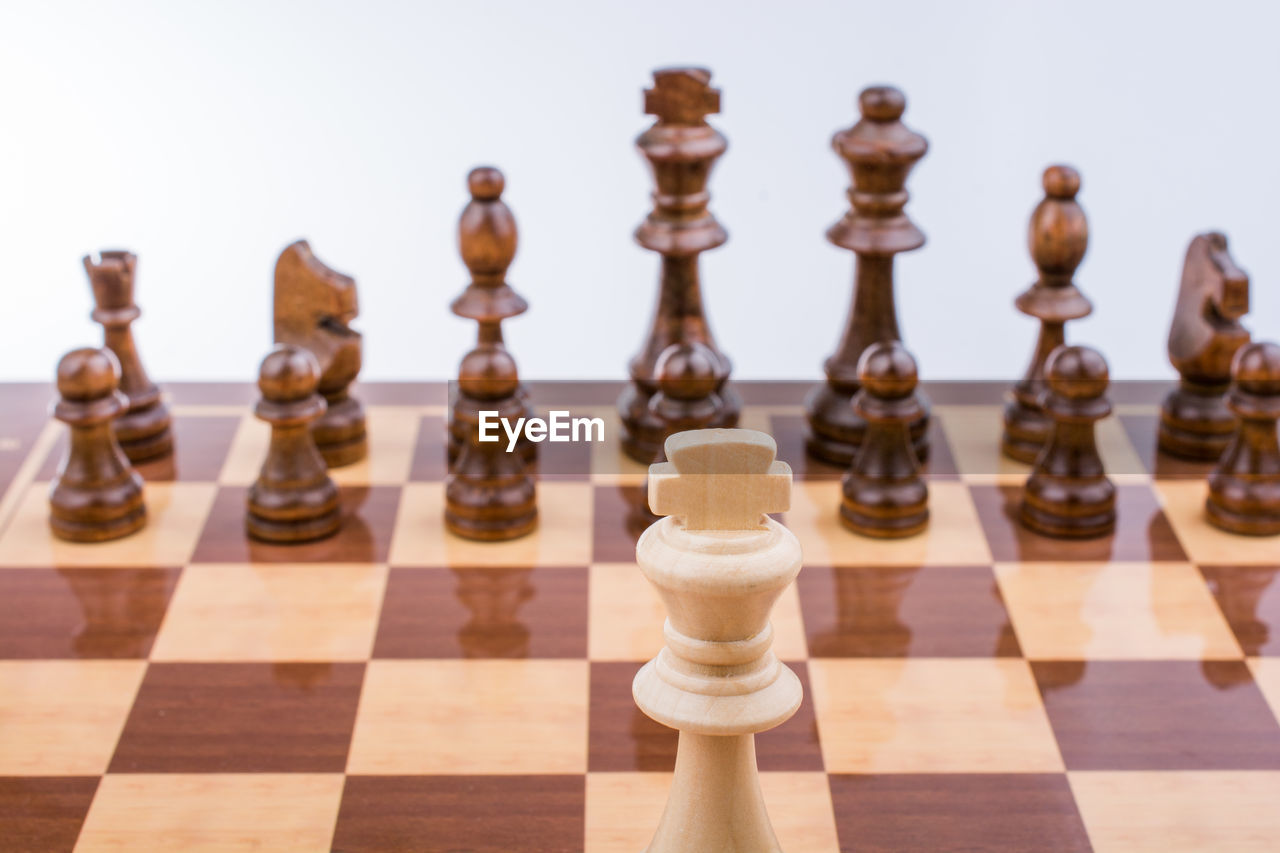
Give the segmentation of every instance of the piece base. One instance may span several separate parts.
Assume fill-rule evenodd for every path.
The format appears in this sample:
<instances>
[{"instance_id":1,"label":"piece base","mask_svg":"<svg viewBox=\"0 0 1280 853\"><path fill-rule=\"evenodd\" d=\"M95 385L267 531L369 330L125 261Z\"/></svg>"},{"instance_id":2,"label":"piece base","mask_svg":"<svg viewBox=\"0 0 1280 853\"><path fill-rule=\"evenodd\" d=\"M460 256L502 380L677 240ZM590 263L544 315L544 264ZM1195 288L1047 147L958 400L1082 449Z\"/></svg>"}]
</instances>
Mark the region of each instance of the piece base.
<instances>
[{"instance_id":1,"label":"piece base","mask_svg":"<svg viewBox=\"0 0 1280 853\"><path fill-rule=\"evenodd\" d=\"M839 517L844 527L858 534L872 538L883 539L907 538L923 532L928 526L929 510L925 508L913 511L904 511L867 510L847 501L840 506Z\"/></svg>"},{"instance_id":2,"label":"piece base","mask_svg":"<svg viewBox=\"0 0 1280 853\"><path fill-rule=\"evenodd\" d=\"M251 511L246 513L246 531L251 538L260 541L275 544L296 544L324 539L336 534L341 526L341 514L339 508L334 509L314 518L285 521L272 520L256 515Z\"/></svg>"},{"instance_id":3,"label":"piece base","mask_svg":"<svg viewBox=\"0 0 1280 853\"><path fill-rule=\"evenodd\" d=\"M147 517L145 506L140 503L137 507L114 519L89 523L77 521L56 515L50 515L50 527L56 537L65 541L81 543L93 543L110 541L126 537L141 530L146 525Z\"/></svg>"},{"instance_id":4,"label":"piece base","mask_svg":"<svg viewBox=\"0 0 1280 853\"><path fill-rule=\"evenodd\" d=\"M1211 497L1206 500L1205 508L1207 520L1216 527L1229 533L1252 536L1267 536L1280 534L1280 513L1271 515L1245 515L1234 511L1216 502Z\"/></svg>"},{"instance_id":5,"label":"piece base","mask_svg":"<svg viewBox=\"0 0 1280 853\"><path fill-rule=\"evenodd\" d=\"M1024 526L1037 533L1054 538L1067 539L1086 539L1103 537L1114 532L1116 524L1116 514L1114 508L1104 510L1094 513L1063 515L1048 512L1033 505L1024 500L1019 507L1019 517Z\"/></svg>"},{"instance_id":6,"label":"piece base","mask_svg":"<svg viewBox=\"0 0 1280 853\"><path fill-rule=\"evenodd\" d=\"M452 533L465 539L488 542L507 541L520 538L533 532L537 528L538 518L536 510L523 515L505 519L479 519L460 514L447 508L444 515L446 528Z\"/></svg>"}]
</instances>

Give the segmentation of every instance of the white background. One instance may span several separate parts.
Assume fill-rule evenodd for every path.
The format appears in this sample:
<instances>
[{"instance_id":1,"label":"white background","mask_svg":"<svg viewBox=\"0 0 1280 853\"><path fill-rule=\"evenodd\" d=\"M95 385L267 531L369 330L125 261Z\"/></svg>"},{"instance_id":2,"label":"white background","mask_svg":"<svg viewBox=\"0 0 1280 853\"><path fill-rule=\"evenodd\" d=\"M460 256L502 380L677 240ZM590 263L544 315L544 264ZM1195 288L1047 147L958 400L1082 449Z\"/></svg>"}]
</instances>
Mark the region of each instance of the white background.
<instances>
[{"instance_id":1,"label":"white background","mask_svg":"<svg viewBox=\"0 0 1280 853\"><path fill-rule=\"evenodd\" d=\"M631 141L648 123L639 96L655 66L703 63L723 92L723 113L713 119L731 143L712 179L712 208L730 232L729 244L703 256L705 294L716 335L742 378L816 378L838 335L850 297L852 255L827 244L822 232L844 212L846 172L828 145L832 132L855 121L855 95L866 84L891 81L908 93L907 124L929 138L931 151L911 176L909 213L929 237L925 248L898 258L898 297L904 335L926 378L1005 378L1020 374L1029 356L1036 323L1013 311L1012 300L1034 277L1024 237L1044 166L1060 160L1079 167L1092 236L1078 282L1097 307L1068 337L1100 347L1118 378L1168 377L1164 342L1185 245L1197 230L1222 228L1254 285L1250 326L1259 338L1280 339L1280 252L1278 248L1280 7L1265 3L987 2L983 3L466 2L462 3L4 3L0 16L0 234L4 320L0 339L0 379L49 379L62 351L99 341L80 257L101 248L126 247L140 254L138 337L146 365L158 379L251 379L270 342L270 277L278 250L305 235L321 258L359 281L366 379L441 379L452 373L475 331L446 308L467 280L454 243L469 167L486 162L503 168L522 237L510 280L532 302L530 313L507 323L509 343L527 378L620 378L648 323L659 263L629 236L648 210L649 177Z\"/></svg>"}]
</instances>

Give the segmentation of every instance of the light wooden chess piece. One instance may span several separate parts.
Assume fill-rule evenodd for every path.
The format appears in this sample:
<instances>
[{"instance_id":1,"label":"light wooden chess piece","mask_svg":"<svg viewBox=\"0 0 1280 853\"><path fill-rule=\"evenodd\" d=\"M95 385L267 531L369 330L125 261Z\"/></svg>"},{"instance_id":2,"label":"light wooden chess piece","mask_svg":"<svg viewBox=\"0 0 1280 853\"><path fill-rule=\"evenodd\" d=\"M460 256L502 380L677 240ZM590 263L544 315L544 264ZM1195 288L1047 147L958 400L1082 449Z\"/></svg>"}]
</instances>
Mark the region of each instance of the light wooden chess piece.
<instances>
[{"instance_id":1,"label":"light wooden chess piece","mask_svg":"<svg viewBox=\"0 0 1280 853\"><path fill-rule=\"evenodd\" d=\"M791 470L785 462L775 461L776 445L766 433L739 429L710 429L675 433L664 442L668 462L650 466L649 501L654 513L667 516L648 528L637 543L637 562L645 575L658 589L666 605L665 648L639 671L632 686L636 704L648 717L680 731L674 777L667 805L647 853L762 853L780 850L762 799L755 754L754 733L775 727L792 716L801 704L802 688L796 675L770 650L774 633L768 618L774 602L801 569L801 548L794 534L765 514L789 509Z\"/></svg>"}]
</instances>

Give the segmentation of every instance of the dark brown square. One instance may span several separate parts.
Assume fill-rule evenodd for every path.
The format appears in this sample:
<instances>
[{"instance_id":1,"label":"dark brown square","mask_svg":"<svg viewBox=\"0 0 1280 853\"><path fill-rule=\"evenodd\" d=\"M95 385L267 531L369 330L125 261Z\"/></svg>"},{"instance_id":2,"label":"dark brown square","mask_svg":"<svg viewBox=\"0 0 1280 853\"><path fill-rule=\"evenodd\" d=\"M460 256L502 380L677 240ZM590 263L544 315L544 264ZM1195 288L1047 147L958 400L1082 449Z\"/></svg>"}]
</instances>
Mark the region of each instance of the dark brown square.
<instances>
[{"instance_id":1,"label":"dark brown square","mask_svg":"<svg viewBox=\"0 0 1280 853\"><path fill-rule=\"evenodd\" d=\"M1043 536L1024 527L1018 517L1022 488L1015 486L971 485L970 489L978 516L994 558L998 562L1031 561L1184 561L1188 559L1150 486L1145 485L1120 484L1116 486L1117 526L1111 535L1090 539L1060 539Z\"/></svg>"},{"instance_id":2,"label":"dark brown square","mask_svg":"<svg viewBox=\"0 0 1280 853\"><path fill-rule=\"evenodd\" d=\"M585 775L540 776L351 776L346 779L332 847L333 853L384 853L391 850L400 853L506 853L517 850L527 853L566 853L583 850L585 830Z\"/></svg>"},{"instance_id":3,"label":"dark brown square","mask_svg":"<svg viewBox=\"0 0 1280 853\"><path fill-rule=\"evenodd\" d=\"M174 453L169 456L137 465L137 469L147 481L156 482L172 481L201 482L217 481L241 421L239 416L180 416L173 418ZM64 430L44 461L37 480L49 480L54 476L66 450L67 434Z\"/></svg>"},{"instance_id":4,"label":"dark brown square","mask_svg":"<svg viewBox=\"0 0 1280 853\"><path fill-rule=\"evenodd\" d=\"M115 658L147 658L181 570L175 569L88 569L16 569L0 571L0 659Z\"/></svg>"},{"instance_id":5,"label":"dark brown square","mask_svg":"<svg viewBox=\"0 0 1280 853\"><path fill-rule=\"evenodd\" d=\"M1280 656L1280 584L1275 583L1280 570L1278 566L1201 566L1200 570L1246 656Z\"/></svg>"},{"instance_id":6,"label":"dark brown square","mask_svg":"<svg viewBox=\"0 0 1280 853\"><path fill-rule=\"evenodd\" d=\"M593 562L633 562L635 558L635 546L639 537L657 518L648 511L646 487L638 485L594 485L593 490Z\"/></svg>"},{"instance_id":7,"label":"dark brown square","mask_svg":"<svg viewBox=\"0 0 1280 853\"><path fill-rule=\"evenodd\" d=\"M445 418L441 416L425 416L421 420L417 434L410 472L410 481L432 481L443 482L447 474L448 465L447 452L447 442L448 438Z\"/></svg>"},{"instance_id":8,"label":"dark brown square","mask_svg":"<svg viewBox=\"0 0 1280 853\"><path fill-rule=\"evenodd\" d=\"M985 851L1086 853L1092 849L1065 774L930 774L832 775L829 780L841 851L864 853L934 853L938 851Z\"/></svg>"},{"instance_id":9,"label":"dark brown square","mask_svg":"<svg viewBox=\"0 0 1280 853\"><path fill-rule=\"evenodd\" d=\"M948 567L847 567L805 566L796 580L811 657L1020 657L1020 649L992 571L988 566Z\"/></svg>"},{"instance_id":10,"label":"dark brown square","mask_svg":"<svg viewBox=\"0 0 1280 853\"><path fill-rule=\"evenodd\" d=\"M175 772L198 773L262 772L344 772L365 666L359 663L247 663L243 664L151 663L143 681L110 766L110 772Z\"/></svg>"},{"instance_id":11,"label":"dark brown square","mask_svg":"<svg viewBox=\"0 0 1280 853\"><path fill-rule=\"evenodd\" d=\"M1068 770L1280 770L1280 728L1244 661L1208 660L1202 661L1038 661L1030 663Z\"/></svg>"},{"instance_id":12,"label":"dark brown square","mask_svg":"<svg viewBox=\"0 0 1280 853\"><path fill-rule=\"evenodd\" d=\"M258 542L249 538L245 531L245 520L247 488L224 486L219 489L192 558L193 562L222 562L295 563L308 562L381 563L387 560L397 515L401 489L395 486L341 487L342 527L336 535L323 540L293 545L277 545Z\"/></svg>"},{"instance_id":13,"label":"dark brown square","mask_svg":"<svg viewBox=\"0 0 1280 853\"><path fill-rule=\"evenodd\" d=\"M1214 461L1203 462L1179 459L1159 451L1157 446L1159 418L1158 414L1122 414L1117 417L1132 446L1141 460L1144 470L1136 473L1148 473L1159 479L1183 480L1188 479L1204 479L1216 465Z\"/></svg>"},{"instance_id":14,"label":"dark brown square","mask_svg":"<svg viewBox=\"0 0 1280 853\"><path fill-rule=\"evenodd\" d=\"M632 682L641 665L629 662L591 662L588 749L588 771L673 771L679 733L645 716L635 704L631 690ZM756 736L758 766L763 771L822 771L823 765L806 664L802 662L787 663L800 679L806 697L797 713L782 725Z\"/></svg>"},{"instance_id":15,"label":"dark brown square","mask_svg":"<svg viewBox=\"0 0 1280 853\"><path fill-rule=\"evenodd\" d=\"M391 568L374 648L374 658L582 658L587 656L588 571L584 568L496 568L440 569Z\"/></svg>"},{"instance_id":16,"label":"dark brown square","mask_svg":"<svg viewBox=\"0 0 1280 853\"><path fill-rule=\"evenodd\" d=\"M9 853L70 853L74 848L83 822L97 789L99 777L0 777L0 848Z\"/></svg>"}]
</instances>

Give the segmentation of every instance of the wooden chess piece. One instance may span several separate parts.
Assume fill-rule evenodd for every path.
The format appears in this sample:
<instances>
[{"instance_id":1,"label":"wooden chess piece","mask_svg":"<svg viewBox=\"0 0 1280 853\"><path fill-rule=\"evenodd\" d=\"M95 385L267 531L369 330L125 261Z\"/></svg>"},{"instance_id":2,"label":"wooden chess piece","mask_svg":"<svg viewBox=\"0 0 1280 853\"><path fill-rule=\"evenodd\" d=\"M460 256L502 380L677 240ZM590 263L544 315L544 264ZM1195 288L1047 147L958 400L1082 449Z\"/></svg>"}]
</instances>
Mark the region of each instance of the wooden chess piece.
<instances>
[{"instance_id":1,"label":"wooden chess piece","mask_svg":"<svg viewBox=\"0 0 1280 853\"><path fill-rule=\"evenodd\" d=\"M453 412L462 429L464 442L446 480L446 506L444 516L446 527L455 534L472 540L497 541L514 539L532 532L537 524L536 491L530 467L518 447L509 451L502 429L494 419L504 419L513 423L526 414L525 402L519 395L519 377L514 359L500 344L482 343L463 358ZM481 411L489 418L490 432L499 435L498 439L483 440L480 431Z\"/></svg>"},{"instance_id":2,"label":"wooden chess piece","mask_svg":"<svg viewBox=\"0 0 1280 853\"><path fill-rule=\"evenodd\" d=\"M694 341L672 344L663 351L655 366L657 391L650 400L650 406L657 418L665 424L670 434L690 430L706 428L716 420L722 409L722 402L716 392L720 384L715 353L707 345ZM660 458L651 461L664 461Z\"/></svg>"},{"instance_id":3,"label":"wooden chess piece","mask_svg":"<svg viewBox=\"0 0 1280 853\"><path fill-rule=\"evenodd\" d=\"M114 354L120 365L119 389L128 401L128 409L116 419L113 427L116 438L128 459L135 464L164 457L172 453L173 445L170 413L158 387L150 380L142 364L132 332L132 323L142 314L134 300L137 258L131 251L102 251L98 263L88 256L83 259L96 306L90 316L104 328L104 346Z\"/></svg>"},{"instance_id":4,"label":"wooden chess piece","mask_svg":"<svg viewBox=\"0 0 1280 853\"><path fill-rule=\"evenodd\" d=\"M1029 528L1045 535L1064 538L1090 538L1112 533L1116 524L1115 488L1105 473L1095 440L1095 422L1110 414L1111 408L1105 396L1109 379L1107 363L1097 350L1081 346L1060 346L1049 355L1045 369L1047 387L1041 406L1053 423L1048 438L1024 487L1020 510L1021 521Z\"/></svg>"},{"instance_id":5,"label":"wooden chess piece","mask_svg":"<svg viewBox=\"0 0 1280 853\"><path fill-rule=\"evenodd\" d=\"M1226 236L1213 232L1197 235L1190 244L1185 257L1180 288L1168 339L1168 357L1180 376L1179 386L1166 397L1161 412L1158 433L1158 449L1171 455L1192 460L1220 460L1236 427L1236 419L1226 404L1226 396L1231 383L1232 360L1239 349L1250 341L1250 334L1238 321L1249 311L1249 280L1246 273L1238 268L1229 253Z\"/></svg>"},{"instance_id":6,"label":"wooden chess piece","mask_svg":"<svg viewBox=\"0 0 1280 853\"><path fill-rule=\"evenodd\" d=\"M1022 380L1015 384L1004 411L1004 428L1001 445L1002 452L1009 458L1029 464L1035 463L1052 427L1052 421L1041 408L1040 401L1046 389L1045 365L1049 355L1065 342L1065 322L1090 315L1093 306L1076 286L1073 277L1087 250L1088 224L1084 211L1075 199L1081 185L1080 174L1069 165L1053 165L1044 170L1042 181L1045 196L1032 213L1028 230L1028 247L1038 272L1038 279L1014 301L1019 311L1040 320L1040 327L1031 362Z\"/></svg>"},{"instance_id":7,"label":"wooden chess piece","mask_svg":"<svg viewBox=\"0 0 1280 853\"><path fill-rule=\"evenodd\" d=\"M307 241L301 239L285 248L277 260L274 278L274 336L276 342L306 348L316 359L320 368L319 391L328 406L311 429L316 445L327 466L333 468L353 464L366 458L368 450L366 416L362 403L350 394L350 387L359 374L362 364L362 336L348 325L358 314L357 288L354 279L327 266L314 255Z\"/></svg>"},{"instance_id":8,"label":"wooden chess piece","mask_svg":"<svg viewBox=\"0 0 1280 853\"><path fill-rule=\"evenodd\" d=\"M309 349L282 343L276 346L261 363L258 387L262 395L254 414L271 425L270 444L258 477L247 495L246 530L252 538L272 543L291 544L321 539L337 533L341 524L338 489L330 477L314 438L313 425L325 412L327 403L317 390L322 370Z\"/></svg>"},{"instance_id":9,"label":"wooden chess piece","mask_svg":"<svg viewBox=\"0 0 1280 853\"><path fill-rule=\"evenodd\" d=\"M468 174L468 187L471 199L460 216L458 228L458 243L460 254L471 275L471 281L460 296L450 306L455 315L478 322L477 344L484 347L505 347L501 323L505 319L520 315L528 309L528 304L506 281L507 271L515 257L518 243L517 223L511 210L501 198L506 181L501 171L492 167L477 167ZM467 424L457 418L451 408L447 450L448 460L452 466L466 441ZM522 437L518 446L527 461L531 463L537 459L537 444ZM524 405L523 417L532 417L535 413L522 383L515 392Z\"/></svg>"},{"instance_id":10,"label":"wooden chess piece","mask_svg":"<svg viewBox=\"0 0 1280 853\"><path fill-rule=\"evenodd\" d=\"M915 361L898 341L885 341L867 347L859 361L860 389L854 397L856 412L866 425L862 442L850 470L843 477L843 497L839 516L845 526L860 534L877 538L899 538L913 535L925 529L929 516L927 487L921 476L910 434L910 426L923 415L915 394L918 379Z\"/></svg>"},{"instance_id":11,"label":"wooden chess piece","mask_svg":"<svg viewBox=\"0 0 1280 853\"><path fill-rule=\"evenodd\" d=\"M717 428L736 425L742 403L728 383L732 362L717 348L704 312L699 275L699 254L726 243L727 233L707 208L710 197L706 187L713 165L728 147L725 138L705 121L707 115L720 112L720 92L710 86L710 71L694 68L677 68L654 71L654 87L645 91L645 113L656 116L658 121L637 138L637 145L651 167L657 188L652 212L634 233L638 244L663 256L658 304L644 345L628 364L631 380L617 402L623 427L622 447L635 460L648 464L658 457L671 427L649 403L658 389L656 367L661 353L675 343L701 343L714 355L717 412L708 424Z\"/></svg>"},{"instance_id":12,"label":"wooden chess piece","mask_svg":"<svg viewBox=\"0 0 1280 853\"><path fill-rule=\"evenodd\" d=\"M903 211L909 195L904 186L909 173L928 150L927 140L901 123L907 100L900 90L885 85L865 88L859 97L860 120L850 128L835 133L831 145L846 164L853 179L847 193L852 208L826 232L829 242L855 253L854 298L845 329L834 353L825 362L826 381L811 392L805 402L808 430L805 447L811 456L842 466L850 466L867 426L850 403L859 388L858 363L863 351L879 341L900 340L894 292L894 255L922 247L926 238ZM918 459L928 457L928 402L918 389L916 393L921 415L910 427Z\"/></svg>"},{"instance_id":13,"label":"wooden chess piece","mask_svg":"<svg viewBox=\"0 0 1280 853\"><path fill-rule=\"evenodd\" d=\"M667 804L647 853L702 853L706 851L779 851L760 790L753 734L778 726L793 715L802 701L802 688L795 674L771 651L773 632L768 619L774 603L799 572L803 556L796 536L765 513L786 511L790 503L791 469L775 458L776 447L770 436L750 430L713 429L677 433L664 443L668 461L650 467L649 498L654 513L666 516L648 528L637 543L636 556L641 571L659 590L668 610L664 649L636 674L632 693L639 709L651 718L680 732L674 773Z\"/></svg>"},{"instance_id":14,"label":"wooden chess piece","mask_svg":"<svg viewBox=\"0 0 1280 853\"><path fill-rule=\"evenodd\" d=\"M74 542L100 542L124 537L142 528L146 522L142 477L132 468L112 431L112 421L128 410L128 399L118 388L122 370L116 356L108 349L85 348L68 352L58 363L56 378L58 398L52 408L52 415L69 426L69 445L50 487L50 526L56 537Z\"/></svg>"},{"instance_id":15,"label":"wooden chess piece","mask_svg":"<svg viewBox=\"0 0 1280 853\"><path fill-rule=\"evenodd\" d=\"M1277 435L1277 422L1280 417L1280 345L1268 342L1247 344L1238 350L1232 362L1232 384L1226 403L1240 421L1225 452L1210 476L1206 510L1209 521L1218 527L1233 533L1256 535L1280 534L1280 446Z\"/></svg>"}]
</instances>

